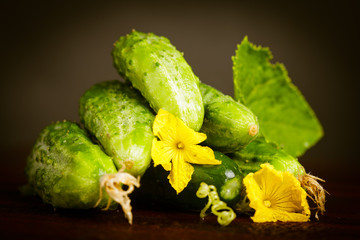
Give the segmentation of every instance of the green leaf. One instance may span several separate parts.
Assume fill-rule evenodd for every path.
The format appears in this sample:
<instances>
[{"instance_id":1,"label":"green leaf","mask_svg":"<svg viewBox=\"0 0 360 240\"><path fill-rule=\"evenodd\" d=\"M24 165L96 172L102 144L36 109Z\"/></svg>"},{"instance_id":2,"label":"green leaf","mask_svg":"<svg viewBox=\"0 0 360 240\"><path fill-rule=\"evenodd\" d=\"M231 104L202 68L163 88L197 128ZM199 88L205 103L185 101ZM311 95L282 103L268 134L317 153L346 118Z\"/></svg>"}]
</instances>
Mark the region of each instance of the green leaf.
<instances>
[{"instance_id":1,"label":"green leaf","mask_svg":"<svg viewBox=\"0 0 360 240\"><path fill-rule=\"evenodd\" d=\"M269 49L251 44L246 36L237 49L236 54L232 59L233 64L235 99L240 101L257 115L260 127L260 133L270 141L275 143L281 147L290 154L296 157L304 154L306 150L318 142L323 135L323 129L315 114L299 90L292 84L284 65L277 63L271 64L272 55Z\"/></svg>"}]
</instances>

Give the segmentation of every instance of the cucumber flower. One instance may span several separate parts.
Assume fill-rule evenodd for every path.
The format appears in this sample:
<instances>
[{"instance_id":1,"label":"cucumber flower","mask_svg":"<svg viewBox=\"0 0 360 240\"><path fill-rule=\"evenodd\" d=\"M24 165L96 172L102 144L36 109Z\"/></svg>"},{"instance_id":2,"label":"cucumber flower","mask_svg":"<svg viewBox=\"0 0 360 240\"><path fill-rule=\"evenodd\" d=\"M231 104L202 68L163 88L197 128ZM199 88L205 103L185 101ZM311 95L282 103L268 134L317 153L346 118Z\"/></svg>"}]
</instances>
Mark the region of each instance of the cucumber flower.
<instances>
[{"instance_id":1,"label":"cucumber flower","mask_svg":"<svg viewBox=\"0 0 360 240\"><path fill-rule=\"evenodd\" d=\"M217 165L221 164L221 161L215 159L214 151L208 147L197 145L206 139L206 134L196 132L192 129L186 126L181 120L170 113L162 109L160 109L154 121L153 128L153 132L156 137L153 141L151 152L151 155L154 162L154 166L161 165L166 171L170 171L168 178L172 187L176 190L177 194L183 190L191 179L194 169L191 164L208 164Z\"/></svg>"},{"instance_id":2,"label":"cucumber flower","mask_svg":"<svg viewBox=\"0 0 360 240\"><path fill-rule=\"evenodd\" d=\"M309 206L306 199L307 195L305 191L301 186L299 181L294 176L288 172L282 172L275 170L273 166L267 163L261 165L261 169L254 173L250 173L245 177L243 181L246 188L247 196L250 202L249 206L255 210L255 215L251 218L255 222L274 222L278 221L289 222L304 222L309 221L310 213Z\"/></svg>"}]
</instances>

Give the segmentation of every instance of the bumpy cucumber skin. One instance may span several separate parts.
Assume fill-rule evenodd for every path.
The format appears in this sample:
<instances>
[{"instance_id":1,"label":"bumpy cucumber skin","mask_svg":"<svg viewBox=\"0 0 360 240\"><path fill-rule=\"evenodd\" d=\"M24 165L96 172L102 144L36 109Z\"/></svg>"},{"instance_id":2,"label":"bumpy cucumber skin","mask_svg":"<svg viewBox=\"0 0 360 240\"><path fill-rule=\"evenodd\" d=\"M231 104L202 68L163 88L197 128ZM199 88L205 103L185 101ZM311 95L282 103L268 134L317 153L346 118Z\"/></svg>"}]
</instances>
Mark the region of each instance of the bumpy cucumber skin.
<instances>
[{"instance_id":1,"label":"bumpy cucumber skin","mask_svg":"<svg viewBox=\"0 0 360 240\"><path fill-rule=\"evenodd\" d=\"M167 38L157 36L151 33L146 34L140 32L134 31L126 36L122 37L114 44L114 48L112 53L115 67L121 75L132 83L135 88L139 89L142 94L147 100L156 113L160 108L164 109L178 117L189 127L197 131L201 128L204 116L204 109L201 94L199 88L199 80L194 74L191 68L185 60L183 56L170 42Z\"/></svg>"},{"instance_id":2,"label":"bumpy cucumber skin","mask_svg":"<svg viewBox=\"0 0 360 240\"><path fill-rule=\"evenodd\" d=\"M42 198L45 203L49 203L56 208L77 208L81 209L92 208L99 198L100 179L103 175L116 172L115 166L111 158L104 153L98 145L92 143L86 131L80 128L76 123L66 121L54 123L48 126L41 132L27 160L26 173L28 177L30 187ZM104 207L107 201L106 197L98 207Z\"/></svg>"},{"instance_id":3,"label":"bumpy cucumber skin","mask_svg":"<svg viewBox=\"0 0 360 240\"><path fill-rule=\"evenodd\" d=\"M245 148L231 155L232 159L236 162L241 172L246 176L248 173L253 172L260 170L260 165L264 163L269 163L274 166L275 169L282 172L287 171L294 175L296 177L300 176L306 173L304 167L299 163L298 159L285 152L281 149L279 149L276 145L266 141L263 137L260 137L251 143Z\"/></svg>"},{"instance_id":4,"label":"bumpy cucumber skin","mask_svg":"<svg viewBox=\"0 0 360 240\"><path fill-rule=\"evenodd\" d=\"M161 166L151 167L149 169L142 178L142 187L136 190L133 200L139 203L149 205L151 202L156 208L156 206L198 211L205 207L208 200L207 198L203 199L197 198L196 193L202 181L210 185L214 185L217 189L220 198L230 206L233 206L240 200L242 184L242 176L235 162L225 155L219 152L214 152L216 159L223 161L221 165L194 165L194 172L191 180L185 189L177 195L175 190L171 186L167 178L169 172L165 171Z\"/></svg>"},{"instance_id":5,"label":"bumpy cucumber skin","mask_svg":"<svg viewBox=\"0 0 360 240\"><path fill-rule=\"evenodd\" d=\"M219 151L226 153L234 152L244 147L258 136L257 134L253 135L249 134L250 128L255 126L258 131L259 127L257 118L249 109L229 96L224 94L212 87L203 83L200 83L200 88L204 103L205 111L204 123L200 131L205 133L207 136L206 144Z\"/></svg>"},{"instance_id":6,"label":"bumpy cucumber skin","mask_svg":"<svg viewBox=\"0 0 360 240\"><path fill-rule=\"evenodd\" d=\"M123 83L115 80L116 81L108 81L96 84L85 92L80 101L80 117L81 121L88 130L101 144L108 155L112 157L115 164L119 170L125 164L127 173L128 172L135 176L142 176L151 163L151 151L152 141L154 137L152 130L152 126L154 119L154 114L146 101L137 90L127 83Z\"/></svg>"}]
</instances>

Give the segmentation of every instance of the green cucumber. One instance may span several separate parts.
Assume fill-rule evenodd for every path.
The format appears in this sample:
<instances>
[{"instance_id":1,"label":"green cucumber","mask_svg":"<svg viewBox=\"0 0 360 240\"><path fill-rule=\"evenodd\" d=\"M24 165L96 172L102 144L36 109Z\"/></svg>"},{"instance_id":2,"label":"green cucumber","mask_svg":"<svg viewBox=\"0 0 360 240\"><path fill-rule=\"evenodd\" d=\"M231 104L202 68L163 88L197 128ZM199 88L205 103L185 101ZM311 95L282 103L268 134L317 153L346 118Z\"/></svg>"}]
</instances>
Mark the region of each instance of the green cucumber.
<instances>
[{"instance_id":1,"label":"green cucumber","mask_svg":"<svg viewBox=\"0 0 360 240\"><path fill-rule=\"evenodd\" d=\"M249 173L253 173L261 169L261 164L268 163L272 165L275 170L282 172L288 172L298 179L301 185L316 205L316 218L318 218L318 212L324 213L325 211L326 192L319 182L324 181L323 180L306 172L304 167L299 163L298 159L287 153L278 147L273 143L269 142L263 137L259 137L243 149L231 155L232 158L242 173L244 178ZM236 207L238 211L246 213L251 210L248 205L247 199L245 196L245 191L242 191L242 201L239 202Z\"/></svg>"},{"instance_id":2,"label":"green cucumber","mask_svg":"<svg viewBox=\"0 0 360 240\"><path fill-rule=\"evenodd\" d=\"M84 93L80 101L80 119L86 128L101 144L108 155L112 157L114 162L119 170L125 165L127 172L135 176L142 176L151 163L151 148L154 137L152 130L152 126L154 119L154 114L146 101L137 90L127 83L123 83L115 80L116 81L108 81L96 84Z\"/></svg>"},{"instance_id":3,"label":"green cucumber","mask_svg":"<svg viewBox=\"0 0 360 240\"><path fill-rule=\"evenodd\" d=\"M169 173L160 166L150 168L145 174L142 179L142 187L134 192L133 200L138 203L149 205L150 203L156 206L164 207L164 206L189 210L200 210L205 207L208 199L203 199L197 198L196 193L202 181L209 185L214 185L218 192L220 199L228 204L228 206L234 206L240 199L240 194L242 183L242 175L239 171L235 162L224 154L215 151L215 158L222 161L221 165L194 165L194 172L190 181L185 189L177 195L175 190L171 186L167 177Z\"/></svg>"},{"instance_id":4,"label":"green cucumber","mask_svg":"<svg viewBox=\"0 0 360 240\"><path fill-rule=\"evenodd\" d=\"M199 88L199 80L194 74L191 68L185 60L182 53L177 50L170 42L167 38L158 36L152 33L145 33L134 31L129 34L120 38L114 45L112 54L115 67L121 75L132 83L135 88L139 89L142 94L147 100L156 112L161 108L180 118L187 126L197 131L200 129L203 122L204 112L203 104L201 94Z\"/></svg>"},{"instance_id":5,"label":"green cucumber","mask_svg":"<svg viewBox=\"0 0 360 240\"><path fill-rule=\"evenodd\" d=\"M92 208L99 198L99 180L104 175L116 172L116 168L111 158L104 153L98 145L92 143L86 131L80 128L76 123L65 121L52 124L44 128L40 134L27 160L26 171L29 183L28 186L43 199L44 202L50 204L56 208L77 208L81 209ZM105 207L107 200L107 196L101 203L98 207Z\"/></svg>"},{"instance_id":6,"label":"green cucumber","mask_svg":"<svg viewBox=\"0 0 360 240\"><path fill-rule=\"evenodd\" d=\"M202 94L205 110L204 122L200 131L203 132L207 135L207 139L205 143L214 149L225 153L229 153L237 151L245 146L257 137L259 129L259 126L257 118L250 110L240 103L235 101L232 97L224 94L212 87L203 83L200 83L200 89Z\"/></svg>"},{"instance_id":7,"label":"green cucumber","mask_svg":"<svg viewBox=\"0 0 360 240\"><path fill-rule=\"evenodd\" d=\"M278 147L274 144L267 141L262 137L259 137L242 150L236 152L231 155L232 158L236 163L241 171L246 175L251 172L255 172L261 169L260 165L264 163L268 163L274 166L275 169L282 172L287 171L294 175L296 177L306 174L304 167L299 163L298 159L287 153Z\"/></svg>"}]
</instances>

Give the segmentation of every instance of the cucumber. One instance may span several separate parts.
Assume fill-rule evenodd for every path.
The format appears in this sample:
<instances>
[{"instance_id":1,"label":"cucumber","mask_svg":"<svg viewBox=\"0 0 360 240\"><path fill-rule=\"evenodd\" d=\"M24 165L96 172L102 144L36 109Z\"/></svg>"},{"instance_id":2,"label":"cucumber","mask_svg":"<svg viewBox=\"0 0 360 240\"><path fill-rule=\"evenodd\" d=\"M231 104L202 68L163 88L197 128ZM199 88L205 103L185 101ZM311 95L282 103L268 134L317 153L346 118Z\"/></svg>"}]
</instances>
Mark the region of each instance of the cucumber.
<instances>
[{"instance_id":1,"label":"cucumber","mask_svg":"<svg viewBox=\"0 0 360 240\"><path fill-rule=\"evenodd\" d=\"M267 141L264 137L259 137L243 149L230 155L234 161L238 166L244 177L249 173L253 173L261 169L260 165L264 163L269 163L278 171L285 172L285 171L290 173L296 177L311 199L316 205L316 212L315 217L318 218L318 212L325 213L326 191L319 182L324 181L323 180L306 172L304 167L300 163L298 159L287 153L272 143ZM247 200L243 194L242 199L236 207L239 212L246 212L250 211Z\"/></svg>"},{"instance_id":2,"label":"cucumber","mask_svg":"<svg viewBox=\"0 0 360 240\"><path fill-rule=\"evenodd\" d=\"M167 178L169 172L165 171L161 166L151 167L149 169L142 178L142 187L134 192L133 200L138 204L143 204L147 205L152 204L156 207L170 207L178 209L193 210L198 211L205 207L207 200L203 198L201 199L196 196L196 192L199 188L202 181L209 185L214 185L218 192L220 199L228 204L228 206L234 206L240 199L240 194L242 183L242 175L239 171L235 162L224 154L215 151L215 158L222 161L221 165L194 165L194 172L190 181L185 189L177 195L175 190L171 186Z\"/></svg>"},{"instance_id":3,"label":"cucumber","mask_svg":"<svg viewBox=\"0 0 360 240\"><path fill-rule=\"evenodd\" d=\"M258 136L259 126L257 118L250 110L240 103L235 101L232 97L224 94L212 87L203 83L200 83L200 88L204 103L205 111L204 123L200 131L207 135L207 139L205 143L214 149L226 153L236 152L238 150L244 147Z\"/></svg>"},{"instance_id":4,"label":"cucumber","mask_svg":"<svg viewBox=\"0 0 360 240\"><path fill-rule=\"evenodd\" d=\"M183 56L170 42L167 38L158 36L152 33L145 33L134 31L129 34L120 38L114 45L114 48L112 53L114 64L121 76L130 81L135 88L139 89L142 94L147 100L156 112L161 108L180 118L187 126L197 131L200 129L203 122L204 110L201 94L199 88L199 80L195 75Z\"/></svg>"},{"instance_id":5,"label":"cucumber","mask_svg":"<svg viewBox=\"0 0 360 240\"><path fill-rule=\"evenodd\" d=\"M56 208L77 208L81 209L92 208L99 198L99 180L101 176L116 172L116 168L111 158L104 153L98 145L92 143L86 131L80 128L76 123L65 121L51 124L42 130L27 160L26 173L29 182L28 186L43 199L44 202L50 204ZM107 196L101 203L98 207L105 207L107 200Z\"/></svg>"},{"instance_id":6,"label":"cucumber","mask_svg":"<svg viewBox=\"0 0 360 240\"><path fill-rule=\"evenodd\" d=\"M298 159L292 156L276 146L275 144L266 141L264 137L259 137L248 145L247 147L239 151L232 154L231 157L235 161L239 168L243 173L245 177L248 173L253 172L260 170L260 165L264 163L269 163L274 166L275 169L282 172L287 171L294 175L296 177L306 174L304 167L299 163Z\"/></svg>"},{"instance_id":7,"label":"cucumber","mask_svg":"<svg viewBox=\"0 0 360 240\"><path fill-rule=\"evenodd\" d=\"M151 158L151 148L154 137L152 130L152 126L154 119L154 114L146 101L137 90L130 85L116 80L98 83L85 92L80 101L80 119L86 128L101 144L108 155L112 157L114 162L119 170L125 165L126 169L125 171L135 176L142 176L150 164Z\"/></svg>"}]
</instances>

